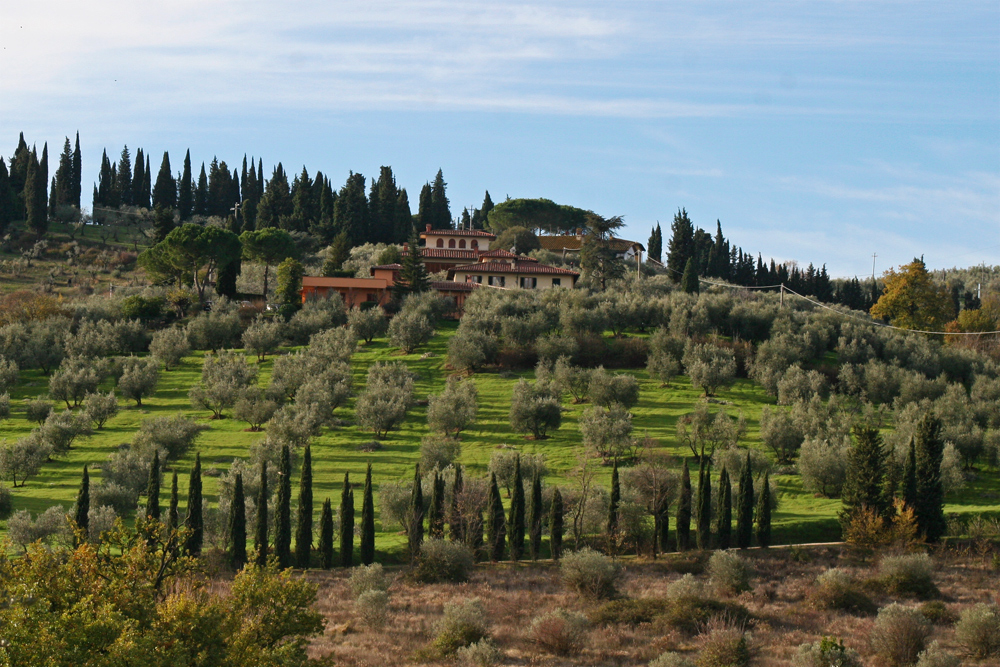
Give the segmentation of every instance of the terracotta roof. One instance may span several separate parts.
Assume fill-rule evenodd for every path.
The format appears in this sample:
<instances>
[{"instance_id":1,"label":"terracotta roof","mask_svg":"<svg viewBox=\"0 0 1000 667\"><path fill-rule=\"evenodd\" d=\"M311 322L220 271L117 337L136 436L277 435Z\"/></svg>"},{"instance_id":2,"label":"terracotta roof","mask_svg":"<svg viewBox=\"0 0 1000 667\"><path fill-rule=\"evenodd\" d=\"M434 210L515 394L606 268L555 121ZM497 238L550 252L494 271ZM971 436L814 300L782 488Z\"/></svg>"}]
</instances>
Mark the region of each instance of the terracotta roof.
<instances>
[{"instance_id":1,"label":"terracotta roof","mask_svg":"<svg viewBox=\"0 0 1000 667\"><path fill-rule=\"evenodd\" d=\"M434 289L440 291L463 291L470 292L479 286L479 284L475 283L451 281L431 281L430 286Z\"/></svg>"},{"instance_id":2,"label":"terracotta roof","mask_svg":"<svg viewBox=\"0 0 1000 667\"><path fill-rule=\"evenodd\" d=\"M546 274L579 276L578 272L537 263L519 262L514 265L504 262L483 262L483 263L458 266L449 269L449 275L459 271L467 273L495 273L518 274Z\"/></svg>"},{"instance_id":3,"label":"terracotta roof","mask_svg":"<svg viewBox=\"0 0 1000 667\"><path fill-rule=\"evenodd\" d=\"M539 260L533 258L511 252L507 250L498 249L479 253L480 258L495 258L516 259L519 261L532 262L536 262Z\"/></svg>"},{"instance_id":4,"label":"terracotta roof","mask_svg":"<svg viewBox=\"0 0 1000 667\"><path fill-rule=\"evenodd\" d=\"M479 254L476 250L448 249L440 248L421 248L421 257L426 258L438 258L468 260L474 260L478 258ZM401 254L406 257L409 253L409 250L404 250Z\"/></svg>"},{"instance_id":5,"label":"terracotta roof","mask_svg":"<svg viewBox=\"0 0 1000 667\"><path fill-rule=\"evenodd\" d=\"M398 263L391 264L371 266L370 271L379 270L401 270L402 266Z\"/></svg>"},{"instance_id":6,"label":"terracotta roof","mask_svg":"<svg viewBox=\"0 0 1000 667\"><path fill-rule=\"evenodd\" d=\"M388 285L386 279L378 278L357 278L310 276L304 276L302 279L303 287L359 288L378 289L386 289Z\"/></svg>"},{"instance_id":7,"label":"terracotta roof","mask_svg":"<svg viewBox=\"0 0 1000 667\"><path fill-rule=\"evenodd\" d=\"M575 235L549 236L544 235L538 237L540 244L542 248L551 251L560 251L565 250L574 251L578 251L582 248L583 237L579 237ZM618 252L626 252L630 247L637 246L645 251L645 249L640 243L628 240L613 237L609 243L610 248Z\"/></svg>"},{"instance_id":8,"label":"terracotta roof","mask_svg":"<svg viewBox=\"0 0 1000 667\"><path fill-rule=\"evenodd\" d=\"M469 230L447 229L433 229L419 232L421 237L428 236L439 236L437 235L449 236L486 237L493 239L497 238L494 234L481 230Z\"/></svg>"}]
</instances>

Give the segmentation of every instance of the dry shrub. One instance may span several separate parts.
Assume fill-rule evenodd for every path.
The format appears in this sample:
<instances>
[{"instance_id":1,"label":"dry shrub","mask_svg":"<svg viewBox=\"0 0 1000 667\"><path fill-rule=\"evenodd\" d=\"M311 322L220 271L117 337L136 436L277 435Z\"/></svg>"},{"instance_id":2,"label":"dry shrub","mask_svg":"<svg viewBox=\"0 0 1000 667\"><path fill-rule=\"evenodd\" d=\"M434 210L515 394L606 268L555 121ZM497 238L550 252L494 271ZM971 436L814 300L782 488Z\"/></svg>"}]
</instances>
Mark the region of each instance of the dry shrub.
<instances>
[{"instance_id":1,"label":"dry shrub","mask_svg":"<svg viewBox=\"0 0 1000 667\"><path fill-rule=\"evenodd\" d=\"M355 599L359 598L362 594L371 591L387 591L390 583L385 574L381 564L375 563L376 564L358 566L354 568L348 582L352 595Z\"/></svg>"},{"instance_id":2,"label":"dry shrub","mask_svg":"<svg viewBox=\"0 0 1000 667\"><path fill-rule=\"evenodd\" d=\"M906 607L894 602L880 610L873 626L869 639L872 650L887 664L893 667L901 667L914 664L925 647L928 638L931 632L931 625L918 610Z\"/></svg>"},{"instance_id":3,"label":"dry shrub","mask_svg":"<svg viewBox=\"0 0 1000 667\"><path fill-rule=\"evenodd\" d=\"M927 620L936 625L947 625L953 623L956 619L955 615L941 600L931 600L923 603L920 607L920 611Z\"/></svg>"},{"instance_id":4,"label":"dry shrub","mask_svg":"<svg viewBox=\"0 0 1000 667\"><path fill-rule=\"evenodd\" d=\"M446 604L444 608L444 616L437 626L437 634L433 642L433 648L442 656L454 654L458 649L477 643L488 636L488 626L485 611L479 598L474 598L463 602Z\"/></svg>"},{"instance_id":5,"label":"dry shrub","mask_svg":"<svg viewBox=\"0 0 1000 667\"><path fill-rule=\"evenodd\" d=\"M749 667L751 655L749 636L745 631L742 625L727 619L717 617L708 623L705 628L702 646L695 663L697 667Z\"/></svg>"},{"instance_id":6,"label":"dry shrub","mask_svg":"<svg viewBox=\"0 0 1000 667\"><path fill-rule=\"evenodd\" d=\"M963 663L959 657L947 652L942 649L937 641L930 643L927 649L920 654L915 667L959 667Z\"/></svg>"},{"instance_id":7,"label":"dry shrub","mask_svg":"<svg viewBox=\"0 0 1000 667\"><path fill-rule=\"evenodd\" d=\"M468 581L469 573L473 566L474 560L471 549L465 544L437 539L432 539L424 542L421 546L420 553L413 576L416 581L423 583L432 583L447 582L458 583Z\"/></svg>"},{"instance_id":8,"label":"dry shrub","mask_svg":"<svg viewBox=\"0 0 1000 667\"><path fill-rule=\"evenodd\" d=\"M647 667L694 667L694 663L690 659L685 656L675 652L666 652L649 663Z\"/></svg>"},{"instance_id":9,"label":"dry shrub","mask_svg":"<svg viewBox=\"0 0 1000 667\"><path fill-rule=\"evenodd\" d=\"M535 618L531 625L530 634L535 643L544 650L555 655L566 656L578 653L583 647L589 627L589 623L586 617L578 613L559 608Z\"/></svg>"},{"instance_id":10,"label":"dry shrub","mask_svg":"<svg viewBox=\"0 0 1000 667\"><path fill-rule=\"evenodd\" d=\"M670 600L653 598L615 600L606 603L593 612L590 617L592 623L604 625L630 625L634 626L644 623L655 623L657 627L666 630L677 630L689 634L695 634L714 618L724 617L742 625L748 624L752 619L750 612L742 605L731 602L725 602L703 597L682 597Z\"/></svg>"},{"instance_id":11,"label":"dry shrub","mask_svg":"<svg viewBox=\"0 0 1000 667\"><path fill-rule=\"evenodd\" d=\"M560 571L564 584L585 598L596 599L612 597L615 593L615 585L621 574L621 568L609 558L590 548L585 548L562 557Z\"/></svg>"},{"instance_id":12,"label":"dry shrub","mask_svg":"<svg viewBox=\"0 0 1000 667\"><path fill-rule=\"evenodd\" d=\"M984 658L992 656L1000 656L1000 611L997 606L983 603L979 603L963 611L955 627L956 638L969 653L979 658Z\"/></svg>"},{"instance_id":13,"label":"dry shrub","mask_svg":"<svg viewBox=\"0 0 1000 667\"><path fill-rule=\"evenodd\" d=\"M792 662L793 667L862 667L859 655L855 651L844 646L843 642L831 637L823 637L819 642L800 644Z\"/></svg>"},{"instance_id":14,"label":"dry shrub","mask_svg":"<svg viewBox=\"0 0 1000 667\"><path fill-rule=\"evenodd\" d=\"M469 667L493 667L500 664L503 657L503 653L491 638L485 638L457 650L456 655L459 663Z\"/></svg>"},{"instance_id":15,"label":"dry shrub","mask_svg":"<svg viewBox=\"0 0 1000 667\"><path fill-rule=\"evenodd\" d=\"M362 622L371 629L378 630L384 627L388 619L389 603L389 597L387 591L377 590L366 590L358 596L355 603L355 609Z\"/></svg>"},{"instance_id":16,"label":"dry shrub","mask_svg":"<svg viewBox=\"0 0 1000 667\"><path fill-rule=\"evenodd\" d=\"M699 598L704 597L704 585L691 574L685 574L684 576L668 585L666 591L668 597L673 599L682 598Z\"/></svg>"},{"instance_id":17,"label":"dry shrub","mask_svg":"<svg viewBox=\"0 0 1000 667\"><path fill-rule=\"evenodd\" d=\"M934 564L928 553L884 557L880 563L878 571L879 578L889 592L904 595L914 595L923 599L935 597L941 595L933 580L932 575Z\"/></svg>"},{"instance_id":18,"label":"dry shrub","mask_svg":"<svg viewBox=\"0 0 1000 667\"><path fill-rule=\"evenodd\" d=\"M712 585L722 592L734 594L750 590L750 568L747 562L740 556L730 551L715 551L709 560L708 567L709 579Z\"/></svg>"},{"instance_id":19,"label":"dry shrub","mask_svg":"<svg viewBox=\"0 0 1000 667\"><path fill-rule=\"evenodd\" d=\"M590 618L593 623L603 625L615 625L619 624L632 625L637 625L641 623L650 623L668 612L671 606L671 601L655 598L641 598L639 599L624 599L607 602L592 613Z\"/></svg>"},{"instance_id":20,"label":"dry shrub","mask_svg":"<svg viewBox=\"0 0 1000 667\"><path fill-rule=\"evenodd\" d=\"M873 552L885 548L911 549L919 543L919 533L913 509L898 499L894 504L894 514L888 521L871 508L862 507L855 511L845 530L845 541L854 548L867 552Z\"/></svg>"},{"instance_id":21,"label":"dry shrub","mask_svg":"<svg viewBox=\"0 0 1000 667\"><path fill-rule=\"evenodd\" d=\"M809 598L816 607L823 609L843 611L856 614L871 615L877 611L877 606L859 587L849 572L840 568L836 568L825 571L817 579L817 585Z\"/></svg>"}]
</instances>

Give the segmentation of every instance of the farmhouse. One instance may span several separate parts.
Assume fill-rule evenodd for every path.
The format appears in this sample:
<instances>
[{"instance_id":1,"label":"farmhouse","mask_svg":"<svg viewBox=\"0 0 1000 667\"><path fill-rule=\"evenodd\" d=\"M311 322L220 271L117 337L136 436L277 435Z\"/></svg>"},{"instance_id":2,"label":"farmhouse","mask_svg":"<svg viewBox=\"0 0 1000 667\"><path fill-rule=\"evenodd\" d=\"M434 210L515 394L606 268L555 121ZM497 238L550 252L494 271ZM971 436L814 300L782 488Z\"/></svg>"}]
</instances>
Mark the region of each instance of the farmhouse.
<instances>
[{"instance_id":1,"label":"farmhouse","mask_svg":"<svg viewBox=\"0 0 1000 667\"><path fill-rule=\"evenodd\" d=\"M518 288L529 289L574 288L579 277L578 272L542 264L530 257L515 254L505 250L482 252L477 263L458 266L448 271L448 278L457 282L481 284L497 288Z\"/></svg>"},{"instance_id":2,"label":"farmhouse","mask_svg":"<svg viewBox=\"0 0 1000 667\"><path fill-rule=\"evenodd\" d=\"M544 249L561 255L563 261L579 261L579 255L585 238L581 230L577 230L577 234L563 235L542 235L538 237L541 247ZM623 260L633 260L641 253L645 251L644 246L638 242L612 237L609 241L609 247L617 253L619 258Z\"/></svg>"}]
</instances>

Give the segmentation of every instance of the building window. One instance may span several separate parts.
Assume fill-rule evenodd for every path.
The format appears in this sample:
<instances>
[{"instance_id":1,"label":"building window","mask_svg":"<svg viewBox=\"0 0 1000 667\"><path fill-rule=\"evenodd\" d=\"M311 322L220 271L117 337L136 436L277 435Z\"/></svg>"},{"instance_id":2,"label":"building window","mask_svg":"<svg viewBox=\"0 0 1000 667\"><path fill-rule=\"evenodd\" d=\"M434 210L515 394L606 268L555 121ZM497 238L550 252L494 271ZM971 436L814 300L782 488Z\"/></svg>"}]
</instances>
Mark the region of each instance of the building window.
<instances>
[{"instance_id":1,"label":"building window","mask_svg":"<svg viewBox=\"0 0 1000 667\"><path fill-rule=\"evenodd\" d=\"M439 238L436 244L438 248L442 248L444 247L444 243L443 239Z\"/></svg>"},{"instance_id":2,"label":"building window","mask_svg":"<svg viewBox=\"0 0 1000 667\"><path fill-rule=\"evenodd\" d=\"M465 249L466 247L466 243L465 239L461 239L459 242L459 248L461 249Z\"/></svg>"},{"instance_id":3,"label":"building window","mask_svg":"<svg viewBox=\"0 0 1000 667\"><path fill-rule=\"evenodd\" d=\"M482 284L482 276L480 275L473 275L471 276L467 276L466 281L467 282Z\"/></svg>"},{"instance_id":4,"label":"building window","mask_svg":"<svg viewBox=\"0 0 1000 667\"><path fill-rule=\"evenodd\" d=\"M505 276L489 276L489 285L497 287L505 287Z\"/></svg>"},{"instance_id":5,"label":"building window","mask_svg":"<svg viewBox=\"0 0 1000 667\"><path fill-rule=\"evenodd\" d=\"M559 278L553 278L552 281L552 287L560 287L561 285L561 279Z\"/></svg>"},{"instance_id":6,"label":"building window","mask_svg":"<svg viewBox=\"0 0 1000 667\"><path fill-rule=\"evenodd\" d=\"M532 289L536 288L537 284L537 279L533 277L520 277L520 287L527 289Z\"/></svg>"},{"instance_id":7,"label":"building window","mask_svg":"<svg viewBox=\"0 0 1000 667\"><path fill-rule=\"evenodd\" d=\"M478 249L479 245L478 240L474 239L471 242L471 248L474 249Z\"/></svg>"}]
</instances>

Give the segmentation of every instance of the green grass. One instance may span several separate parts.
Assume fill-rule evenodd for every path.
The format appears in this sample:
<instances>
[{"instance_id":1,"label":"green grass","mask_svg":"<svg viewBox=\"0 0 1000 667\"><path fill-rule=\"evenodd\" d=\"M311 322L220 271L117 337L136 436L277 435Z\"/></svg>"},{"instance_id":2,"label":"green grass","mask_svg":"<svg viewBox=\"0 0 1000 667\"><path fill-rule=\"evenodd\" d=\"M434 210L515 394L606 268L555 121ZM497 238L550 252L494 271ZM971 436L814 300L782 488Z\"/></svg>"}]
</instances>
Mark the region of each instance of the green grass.
<instances>
[{"instance_id":1,"label":"green grass","mask_svg":"<svg viewBox=\"0 0 1000 667\"><path fill-rule=\"evenodd\" d=\"M70 451L45 465L41 473L13 492L15 508L39 512L58 503L68 508L73 503L84 463L99 464L119 445L130 441L144 418L182 414L209 427L199 437L195 449L201 453L204 469L226 470L235 457L245 457L249 446L265 435L246 431L247 425L234 419L210 420L208 412L192 408L187 397L188 389L199 380L202 353L194 353L177 369L162 373L156 396L145 400L141 409L123 401L119 415L89 437L77 439ZM571 485L570 475L583 448L577 420L585 406L566 403L562 427L545 440L534 442L511 430L507 417L512 389L518 377L531 377L530 371L512 376L489 372L474 375L480 396L478 422L462 435L462 463L471 475L484 475L492 452L500 445L514 445L522 452L543 454L550 471L548 484ZM343 474L349 471L353 482L362 482L367 463L372 462L375 487L382 482L409 479L418 460L420 440L427 432L426 407L414 406L400 428L381 441L385 449L369 454L358 449L373 436L353 425L353 403L337 411L347 425L325 431L313 441L314 491L317 516L324 497L338 503ZM780 507L773 517L774 543L839 540L839 499L818 498L803 489L799 476L775 476L780 492ZM640 402L633 410L636 436L650 436L678 459L691 453L675 441L676 420L703 399L683 376L664 389L639 370L631 372L640 380ZM403 360L418 377L415 384L417 400L441 390L450 371L444 367L447 342L456 329L456 323L441 323L433 340L416 353L402 356L383 339L362 346L352 360L357 390L363 387L368 366L378 360ZM763 405L774 403L759 386L743 379L717 396L732 414L741 409L749 422L745 443L759 448L759 421ZM980 472L978 478L946 505L946 512L1000 511L1000 475ZM25 435L35 426L24 418L23 399L47 392L47 378L37 371L22 373L22 381L12 394L12 418L0 424L0 439L14 440ZM400 553L406 543L401 535L378 526L377 545L380 553ZM186 499L188 474L195 458L194 452L170 466L180 474L181 507ZM205 476L204 491L209 505L217 501L218 478ZM260 384L265 387L273 364L271 356L260 367ZM610 468L600 468L597 479L606 486L610 479ZM166 506L169 481L165 481L162 502ZM360 512L359 496L355 503Z\"/></svg>"}]
</instances>

